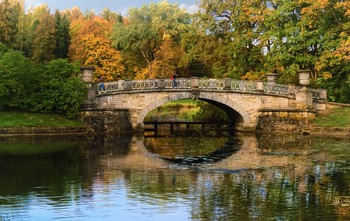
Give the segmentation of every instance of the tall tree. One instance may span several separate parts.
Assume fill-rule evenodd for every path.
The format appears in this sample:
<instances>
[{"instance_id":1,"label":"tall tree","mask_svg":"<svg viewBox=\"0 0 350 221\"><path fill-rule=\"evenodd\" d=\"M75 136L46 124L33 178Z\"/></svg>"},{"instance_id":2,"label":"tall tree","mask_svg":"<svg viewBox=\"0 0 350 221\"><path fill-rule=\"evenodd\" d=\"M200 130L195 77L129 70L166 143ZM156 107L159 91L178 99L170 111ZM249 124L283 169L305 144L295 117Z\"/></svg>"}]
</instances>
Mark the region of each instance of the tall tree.
<instances>
[{"instance_id":1,"label":"tall tree","mask_svg":"<svg viewBox=\"0 0 350 221\"><path fill-rule=\"evenodd\" d=\"M120 52L111 46L111 40L101 37L95 36L92 34L88 34L82 38L82 43L84 47L81 54L82 58L81 64L86 65L95 66L95 72L96 76L102 76L107 81L113 81L117 80L122 79L122 75L124 71L124 66L122 62L123 60L121 56Z\"/></svg>"},{"instance_id":2,"label":"tall tree","mask_svg":"<svg viewBox=\"0 0 350 221\"><path fill-rule=\"evenodd\" d=\"M253 0L249 1L239 0L227 0L223 1L219 0L202 0L200 6L203 10L200 19L201 25L204 29L204 33L214 36L216 39L210 38L220 45L215 51L217 61L213 70L215 76L229 76L237 78L248 73L259 72L262 67L264 59L261 48L262 48L260 39L264 22L264 14L267 12L268 8L267 2L263 0ZM203 53L203 57L208 55Z\"/></svg>"},{"instance_id":3,"label":"tall tree","mask_svg":"<svg viewBox=\"0 0 350 221\"><path fill-rule=\"evenodd\" d=\"M34 25L34 35L32 49L31 58L38 62L48 61L53 60L55 56L54 52L56 44L56 33L55 20L54 15L50 14L49 10L46 6L42 6L44 7L38 10L40 11L39 16Z\"/></svg>"},{"instance_id":4,"label":"tall tree","mask_svg":"<svg viewBox=\"0 0 350 221\"><path fill-rule=\"evenodd\" d=\"M103 9L101 13L101 17L109 22L113 25L118 22L123 22L123 18L122 15L111 11L110 9L106 8L104 9Z\"/></svg>"},{"instance_id":5,"label":"tall tree","mask_svg":"<svg viewBox=\"0 0 350 221\"><path fill-rule=\"evenodd\" d=\"M66 14L61 15L61 13L57 10L55 13L56 36L55 58L68 58L68 50L70 41L70 37L69 30L70 22L68 19Z\"/></svg>"},{"instance_id":6,"label":"tall tree","mask_svg":"<svg viewBox=\"0 0 350 221\"><path fill-rule=\"evenodd\" d=\"M1 29L0 36L0 41L6 45L7 47L14 48L15 38L16 35L18 30L17 28L17 24L19 17L19 10L20 6L18 2L16 1L4 0L0 2L0 31Z\"/></svg>"},{"instance_id":7,"label":"tall tree","mask_svg":"<svg viewBox=\"0 0 350 221\"><path fill-rule=\"evenodd\" d=\"M108 38L109 35L111 31L111 25L105 20L100 17L96 16L91 17L93 18L87 20L82 17L78 19L71 22L71 26L70 27L72 39L71 38L71 43L69 47L69 58L73 61L80 61L81 59L81 53L83 50L84 46L82 43L82 39L86 37L87 35L100 36L98 37Z\"/></svg>"},{"instance_id":8,"label":"tall tree","mask_svg":"<svg viewBox=\"0 0 350 221\"><path fill-rule=\"evenodd\" d=\"M95 68L95 80L99 75L102 76L108 81L116 80L120 79L124 71L124 67L122 63L122 58L119 51L114 48L111 41L109 38L111 31L111 24L106 20L98 16L94 16L86 20L82 17L76 20L71 23L72 37L71 43L69 49L69 60L78 62L82 65L93 65Z\"/></svg>"},{"instance_id":9,"label":"tall tree","mask_svg":"<svg viewBox=\"0 0 350 221\"><path fill-rule=\"evenodd\" d=\"M118 23L114 28L113 37L113 41L116 47L129 55L132 54L134 58L138 59L138 66L130 69L141 70L146 67L148 72L144 76L155 76L153 68L157 53L167 36L169 36L173 42L179 43L181 39L181 34L186 32L191 21L189 14L185 11L180 9L178 5L174 4L170 4L166 1L155 4L144 5L139 9L133 8L129 10L128 14L127 23Z\"/></svg>"},{"instance_id":10,"label":"tall tree","mask_svg":"<svg viewBox=\"0 0 350 221\"><path fill-rule=\"evenodd\" d=\"M31 26L29 17L26 13L25 2L25 0L18 0L18 13L19 15L17 25L17 33L15 37L14 49L19 50L25 52L28 47L27 43L27 39L29 34L30 26Z\"/></svg>"}]
</instances>

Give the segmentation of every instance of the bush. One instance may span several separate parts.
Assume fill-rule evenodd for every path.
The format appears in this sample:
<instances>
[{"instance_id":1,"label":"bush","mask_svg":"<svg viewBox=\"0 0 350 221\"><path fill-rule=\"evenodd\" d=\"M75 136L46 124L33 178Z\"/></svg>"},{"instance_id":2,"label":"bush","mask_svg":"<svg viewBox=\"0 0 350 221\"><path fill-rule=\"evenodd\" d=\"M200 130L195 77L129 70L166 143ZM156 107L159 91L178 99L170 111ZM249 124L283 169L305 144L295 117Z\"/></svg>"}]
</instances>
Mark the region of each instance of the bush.
<instances>
[{"instance_id":1,"label":"bush","mask_svg":"<svg viewBox=\"0 0 350 221\"><path fill-rule=\"evenodd\" d=\"M79 110L85 91L85 86L76 75L80 71L79 67L63 59L59 59L43 64L36 64L24 56L19 51L10 50L0 44L0 109L18 109L23 111L27 111L49 113L64 113L70 118L74 117Z\"/></svg>"}]
</instances>

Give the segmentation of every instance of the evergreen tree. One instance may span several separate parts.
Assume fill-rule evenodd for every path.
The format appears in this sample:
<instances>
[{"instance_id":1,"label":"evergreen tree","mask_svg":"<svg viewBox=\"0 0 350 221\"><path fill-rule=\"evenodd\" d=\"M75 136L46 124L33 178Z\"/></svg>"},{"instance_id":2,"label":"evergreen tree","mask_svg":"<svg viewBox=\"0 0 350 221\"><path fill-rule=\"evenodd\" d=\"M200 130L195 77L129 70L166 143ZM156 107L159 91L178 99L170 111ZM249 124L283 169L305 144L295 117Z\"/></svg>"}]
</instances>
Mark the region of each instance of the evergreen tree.
<instances>
[{"instance_id":1,"label":"evergreen tree","mask_svg":"<svg viewBox=\"0 0 350 221\"><path fill-rule=\"evenodd\" d=\"M56 39L55 56L57 58L68 58L68 50L70 41L70 37L69 30L70 22L65 13L62 17L60 12L57 10L55 14L56 35Z\"/></svg>"}]
</instances>

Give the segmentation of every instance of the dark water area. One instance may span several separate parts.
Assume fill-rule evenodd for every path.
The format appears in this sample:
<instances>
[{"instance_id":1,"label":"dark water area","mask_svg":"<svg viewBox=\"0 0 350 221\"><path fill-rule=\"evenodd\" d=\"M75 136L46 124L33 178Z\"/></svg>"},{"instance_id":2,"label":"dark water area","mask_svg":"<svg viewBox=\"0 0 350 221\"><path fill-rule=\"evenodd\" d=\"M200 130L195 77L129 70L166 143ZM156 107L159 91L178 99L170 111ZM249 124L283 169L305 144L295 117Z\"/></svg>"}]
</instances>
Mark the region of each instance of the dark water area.
<instances>
[{"instance_id":1,"label":"dark water area","mask_svg":"<svg viewBox=\"0 0 350 221\"><path fill-rule=\"evenodd\" d=\"M141 135L104 135L93 137L78 136L20 137L0 137L0 221L11 220L166 220L318 220L350 220L350 138L315 137L292 134L273 134L221 133L220 135L214 133L203 136L179 136L145 137Z\"/></svg>"}]
</instances>

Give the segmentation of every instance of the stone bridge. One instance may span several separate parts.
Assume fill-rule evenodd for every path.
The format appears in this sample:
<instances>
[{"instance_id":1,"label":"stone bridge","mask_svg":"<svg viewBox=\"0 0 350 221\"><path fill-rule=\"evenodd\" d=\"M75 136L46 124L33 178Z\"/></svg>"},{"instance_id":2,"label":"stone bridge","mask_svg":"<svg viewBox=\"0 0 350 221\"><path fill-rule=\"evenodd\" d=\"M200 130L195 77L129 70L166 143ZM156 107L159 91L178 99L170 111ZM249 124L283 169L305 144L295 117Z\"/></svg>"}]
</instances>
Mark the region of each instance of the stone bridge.
<instances>
[{"instance_id":1,"label":"stone bridge","mask_svg":"<svg viewBox=\"0 0 350 221\"><path fill-rule=\"evenodd\" d=\"M109 132L116 132L136 130L142 130L144 126L143 122L146 115L154 109L168 102L187 98L203 100L216 106L226 112L235 129L241 131L252 131L256 130L302 132L309 124L310 120L314 119L317 111L326 109L326 90L308 88L308 77L300 79L301 86L277 84L275 74L266 75L269 79L265 82L259 81L249 81L226 79L177 78L177 88L173 88L171 79L125 80L105 83L106 92L98 93L98 85L92 82L92 68L82 68L82 80L87 84L88 90L87 98L82 111L83 120L91 124L100 131Z\"/></svg>"}]
</instances>

